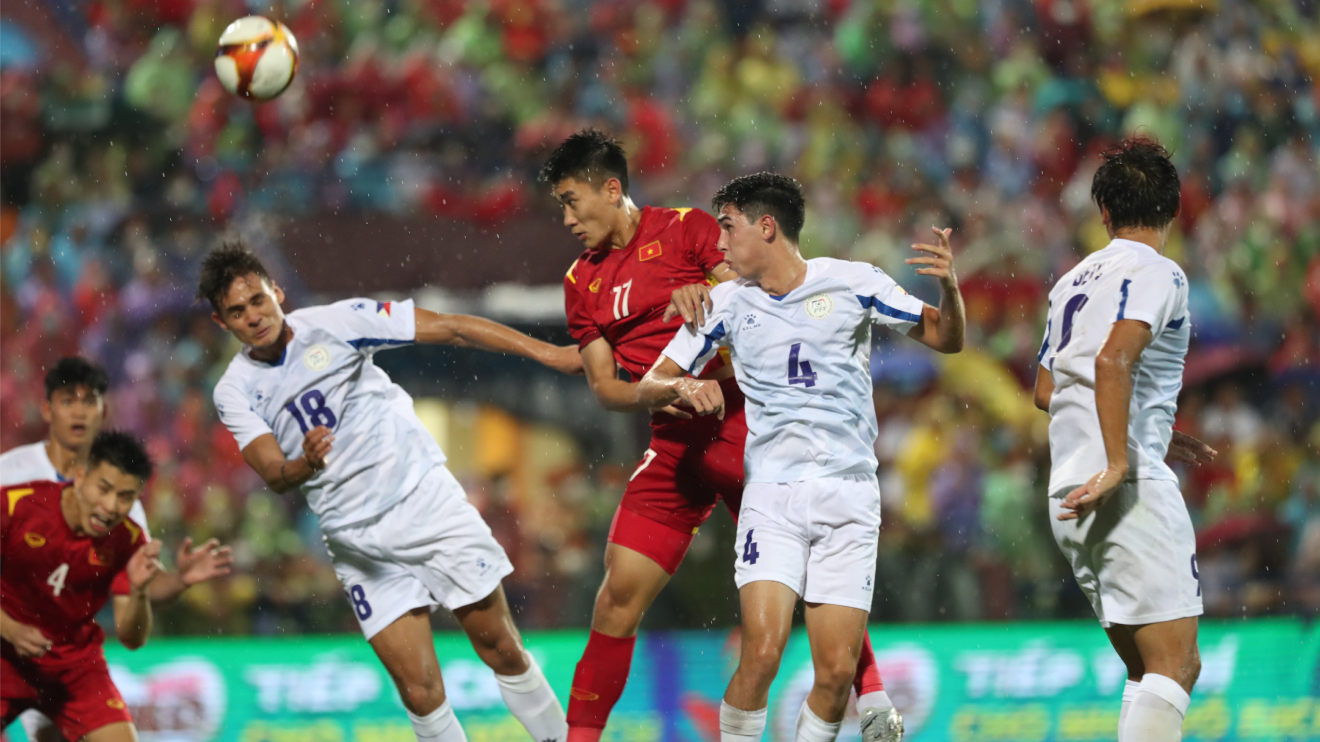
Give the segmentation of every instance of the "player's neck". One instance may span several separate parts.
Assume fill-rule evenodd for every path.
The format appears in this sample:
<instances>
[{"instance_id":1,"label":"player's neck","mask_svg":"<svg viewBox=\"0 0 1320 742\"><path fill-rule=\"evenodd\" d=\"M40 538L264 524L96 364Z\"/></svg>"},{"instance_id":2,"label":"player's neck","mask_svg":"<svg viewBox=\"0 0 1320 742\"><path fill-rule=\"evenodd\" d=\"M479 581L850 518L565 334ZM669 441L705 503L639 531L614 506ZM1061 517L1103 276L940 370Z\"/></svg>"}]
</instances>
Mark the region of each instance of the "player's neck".
<instances>
[{"instance_id":1,"label":"player's neck","mask_svg":"<svg viewBox=\"0 0 1320 742\"><path fill-rule=\"evenodd\" d=\"M262 348L255 348L249 353L249 357L255 360L267 363L273 363L281 358L288 344L292 339L294 335L293 331L286 318L283 322L278 339L269 346Z\"/></svg>"},{"instance_id":2,"label":"player's neck","mask_svg":"<svg viewBox=\"0 0 1320 742\"><path fill-rule=\"evenodd\" d=\"M784 250L782 255L776 256L761 274L757 283L762 290L774 296L783 296L804 284L808 265L795 248ZM779 246L772 245L769 249L775 249Z\"/></svg>"},{"instance_id":3,"label":"player's neck","mask_svg":"<svg viewBox=\"0 0 1320 742\"><path fill-rule=\"evenodd\" d=\"M624 249L629 245L639 229L642 213L641 209L634 204L629 197L624 196L618 207L622 210L621 219L621 225L611 238L610 249Z\"/></svg>"},{"instance_id":4,"label":"player's neck","mask_svg":"<svg viewBox=\"0 0 1320 742\"><path fill-rule=\"evenodd\" d=\"M90 448L90 444L82 448L68 448L62 445L52 434L45 445L45 451L58 476L66 480L72 479L74 472L80 463L85 460Z\"/></svg>"},{"instance_id":5,"label":"player's neck","mask_svg":"<svg viewBox=\"0 0 1320 742\"><path fill-rule=\"evenodd\" d=\"M1169 228L1133 227L1126 227L1115 231L1111 234L1112 238L1142 243L1147 245L1163 256L1169 235Z\"/></svg>"},{"instance_id":6,"label":"player's neck","mask_svg":"<svg viewBox=\"0 0 1320 742\"><path fill-rule=\"evenodd\" d=\"M83 519L78 507L76 494L72 484L61 490L60 499L60 508L62 517L71 530L79 536L89 535L82 530Z\"/></svg>"}]
</instances>

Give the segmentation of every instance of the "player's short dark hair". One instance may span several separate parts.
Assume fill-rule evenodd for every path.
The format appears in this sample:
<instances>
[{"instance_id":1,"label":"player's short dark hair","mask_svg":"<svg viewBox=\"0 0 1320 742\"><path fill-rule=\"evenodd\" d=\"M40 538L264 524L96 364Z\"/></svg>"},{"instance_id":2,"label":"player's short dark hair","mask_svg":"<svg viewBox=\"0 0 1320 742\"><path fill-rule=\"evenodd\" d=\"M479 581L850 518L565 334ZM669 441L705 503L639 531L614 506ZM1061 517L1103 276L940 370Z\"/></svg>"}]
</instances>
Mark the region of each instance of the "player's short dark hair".
<instances>
[{"instance_id":1,"label":"player's short dark hair","mask_svg":"<svg viewBox=\"0 0 1320 742\"><path fill-rule=\"evenodd\" d=\"M91 470L101 463L108 463L125 473L137 477L145 484L152 476L154 465L142 442L127 432L110 430L100 432L93 440L88 457L87 470Z\"/></svg>"},{"instance_id":2,"label":"player's short dark hair","mask_svg":"<svg viewBox=\"0 0 1320 742\"><path fill-rule=\"evenodd\" d=\"M573 178L590 182L598 186L610 178L617 178L625 196L629 188L627 159L621 143L595 128L588 128L573 134L557 147L540 170L538 181L554 186L566 179Z\"/></svg>"},{"instance_id":3,"label":"player's short dark hair","mask_svg":"<svg viewBox=\"0 0 1320 742\"><path fill-rule=\"evenodd\" d=\"M270 276L261 262L241 241L224 242L220 247L211 250L203 262L196 298L208 301L216 312L221 312L220 302L234 280L250 274L256 274L265 281L270 282Z\"/></svg>"},{"instance_id":4,"label":"player's short dark hair","mask_svg":"<svg viewBox=\"0 0 1320 742\"><path fill-rule=\"evenodd\" d=\"M104 395L108 389L108 377L104 369L80 357L65 357L56 362L45 375L45 389L46 399L50 400L55 392L61 389L75 390L80 386L97 395Z\"/></svg>"},{"instance_id":5,"label":"player's short dark hair","mask_svg":"<svg viewBox=\"0 0 1320 742\"><path fill-rule=\"evenodd\" d=\"M1122 140L1102 153L1103 162L1093 178L1091 194L1098 207L1108 210L1111 230L1129 227L1164 228L1178 213L1180 201L1180 178L1167 150L1153 139L1139 136Z\"/></svg>"},{"instance_id":6,"label":"player's short dark hair","mask_svg":"<svg viewBox=\"0 0 1320 742\"><path fill-rule=\"evenodd\" d=\"M735 179L719 189L712 200L712 210L717 214L727 205L733 205L751 221L766 215L771 215L790 241L797 242L805 220L805 201L800 184L792 178L771 172L761 172Z\"/></svg>"}]
</instances>

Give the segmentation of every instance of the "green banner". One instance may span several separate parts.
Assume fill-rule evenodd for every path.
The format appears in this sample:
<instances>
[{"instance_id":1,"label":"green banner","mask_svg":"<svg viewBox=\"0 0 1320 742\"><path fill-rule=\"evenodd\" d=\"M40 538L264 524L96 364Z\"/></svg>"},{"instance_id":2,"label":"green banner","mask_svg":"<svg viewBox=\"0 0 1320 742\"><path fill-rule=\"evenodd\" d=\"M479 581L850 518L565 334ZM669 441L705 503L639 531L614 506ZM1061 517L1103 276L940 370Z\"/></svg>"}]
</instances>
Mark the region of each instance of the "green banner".
<instances>
[{"instance_id":1,"label":"green banner","mask_svg":"<svg viewBox=\"0 0 1320 742\"><path fill-rule=\"evenodd\" d=\"M216 741L235 742L406 742L415 739L397 693L368 645L357 636L236 640L157 639L135 653L112 644L106 651L116 682L135 717L144 742ZM1114 739L1125 670L1095 623L871 626L872 638L889 693L905 716L910 742L1085 742ZM1320 629L1281 619L1202 623L1200 638L1203 668L1184 730L1184 739L1207 742L1237 740L1320 740ZM717 742L719 700L736 661L737 633L714 631L646 633L639 640L629 683L603 738L608 742ZM460 634L435 639L448 695L472 742L525 741L529 737L506 711L493 676ZM771 697L766 740L790 741L797 712L813 681L807 637L799 631L791 641ZM563 702L587 635L576 632L530 632L525 640ZM858 740L856 713L850 709L840 740ZM16 739L25 739L17 723L9 732Z\"/></svg>"}]
</instances>

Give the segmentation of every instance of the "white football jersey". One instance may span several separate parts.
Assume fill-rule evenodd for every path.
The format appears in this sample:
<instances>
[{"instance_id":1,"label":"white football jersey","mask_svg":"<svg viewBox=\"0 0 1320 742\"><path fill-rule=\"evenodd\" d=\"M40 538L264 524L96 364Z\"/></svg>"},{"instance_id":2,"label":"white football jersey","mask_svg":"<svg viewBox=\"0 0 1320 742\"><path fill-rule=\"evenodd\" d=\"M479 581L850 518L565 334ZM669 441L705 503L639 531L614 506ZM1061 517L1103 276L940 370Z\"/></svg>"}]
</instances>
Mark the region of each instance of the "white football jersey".
<instances>
[{"instance_id":1,"label":"white football jersey","mask_svg":"<svg viewBox=\"0 0 1320 742\"><path fill-rule=\"evenodd\" d=\"M1106 247L1088 256L1057 283L1051 292L1047 329L1038 358L1051 373L1055 389L1050 403L1051 493L1082 484L1108 465L1099 423L1095 395L1095 360L1116 321L1125 319L1142 321L1151 327L1152 339L1135 364L1129 416L1128 447L1129 479L1175 480L1176 475L1164 461L1169 444L1191 331L1188 309L1188 281L1177 264L1143 243L1116 238Z\"/></svg>"},{"instance_id":2,"label":"white football jersey","mask_svg":"<svg viewBox=\"0 0 1320 742\"><path fill-rule=\"evenodd\" d=\"M285 316L294 334L282 357L274 365L251 359L248 347L235 356L214 391L214 400L221 419L244 449L263 434L273 434L285 456L291 460L303 456L302 443L308 430L324 425L335 433L326 468L301 487L324 530L333 530L376 517L411 492L431 469L444 463L445 456L416 415L411 397L371 361L377 350L411 344L415 338L414 307L412 301L380 302L369 299L350 299L329 305L297 310Z\"/></svg>"},{"instance_id":3,"label":"white football jersey","mask_svg":"<svg viewBox=\"0 0 1320 742\"><path fill-rule=\"evenodd\" d=\"M920 320L925 303L907 293L882 271L866 263L820 258L808 261L804 284L779 298L741 279L712 289L713 308L700 330L680 329L663 354L694 374L723 346L728 346L738 383L745 394L748 432L745 456L746 481L779 483L846 474L875 474L878 464L873 448L877 433L870 372L871 324L883 324L905 333Z\"/></svg>"},{"instance_id":4,"label":"white football jersey","mask_svg":"<svg viewBox=\"0 0 1320 742\"><path fill-rule=\"evenodd\" d=\"M6 487L31 481L50 481L67 482L58 473L46 450L46 440L12 449L0 455L0 487ZM134 503L129 513L129 517L149 532L144 508L140 497Z\"/></svg>"}]
</instances>

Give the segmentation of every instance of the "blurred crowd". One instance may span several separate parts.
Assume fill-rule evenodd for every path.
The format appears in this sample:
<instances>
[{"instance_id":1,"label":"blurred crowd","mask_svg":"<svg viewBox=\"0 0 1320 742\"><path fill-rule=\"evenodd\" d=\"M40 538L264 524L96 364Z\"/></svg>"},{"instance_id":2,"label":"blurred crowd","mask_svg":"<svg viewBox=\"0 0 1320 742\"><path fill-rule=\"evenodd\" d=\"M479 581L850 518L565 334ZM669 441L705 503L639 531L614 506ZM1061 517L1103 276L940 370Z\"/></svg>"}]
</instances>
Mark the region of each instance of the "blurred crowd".
<instances>
[{"instance_id":1,"label":"blurred crowd","mask_svg":"<svg viewBox=\"0 0 1320 742\"><path fill-rule=\"evenodd\" d=\"M1209 615L1320 613L1320 83L1320 10L1313 1L1082 0L304 0L94 0L77 13L57 4L42 23L7 24L0 59L3 397L0 438L4 448L43 437L38 405L42 372L58 356L79 352L105 365L112 375L109 421L147 436L161 466L147 502L153 530L167 538L218 536L237 545L239 576L190 591L162 624L169 631L273 632L342 629L353 625L306 507L264 491L215 417L209 392L234 349L191 299L198 260L220 230L241 231L269 262L282 261L263 216L326 213L431 214L486 223L551 208L534 173L562 137L589 124L617 133L627 145L638 203L700 205L729 177L764 168L793 174L805 185L809 205L803 253L871 261L929 300L935 287L906 267L907 246L933 225L951 225L970 322L968 353L940 363L901 340L880 339L874 360L885 510L875 616L886 621L1081 616L1090 612L1057 554L1046 521L1044 417L1029 402L1050 283L1107 238L1088 192L1100 149L1127 131L1154 135L1172 151L1183 182L1182 207L1168 252L1189 273L1194 337L1177 426L1219 449L1214 465L1179 472L1199 532L1200 574ZM509 590L535 626L578 625L598 577L604 531L631 462L612 462L564 476L572 531L547 534L536 519L518 517L498 478L468 482L520 567ZM250 11L284 19L300 42L300 78L279 100L258 107L226 95L211 71L215 40L227 22Z\"/></svg>"}]
</instances>

